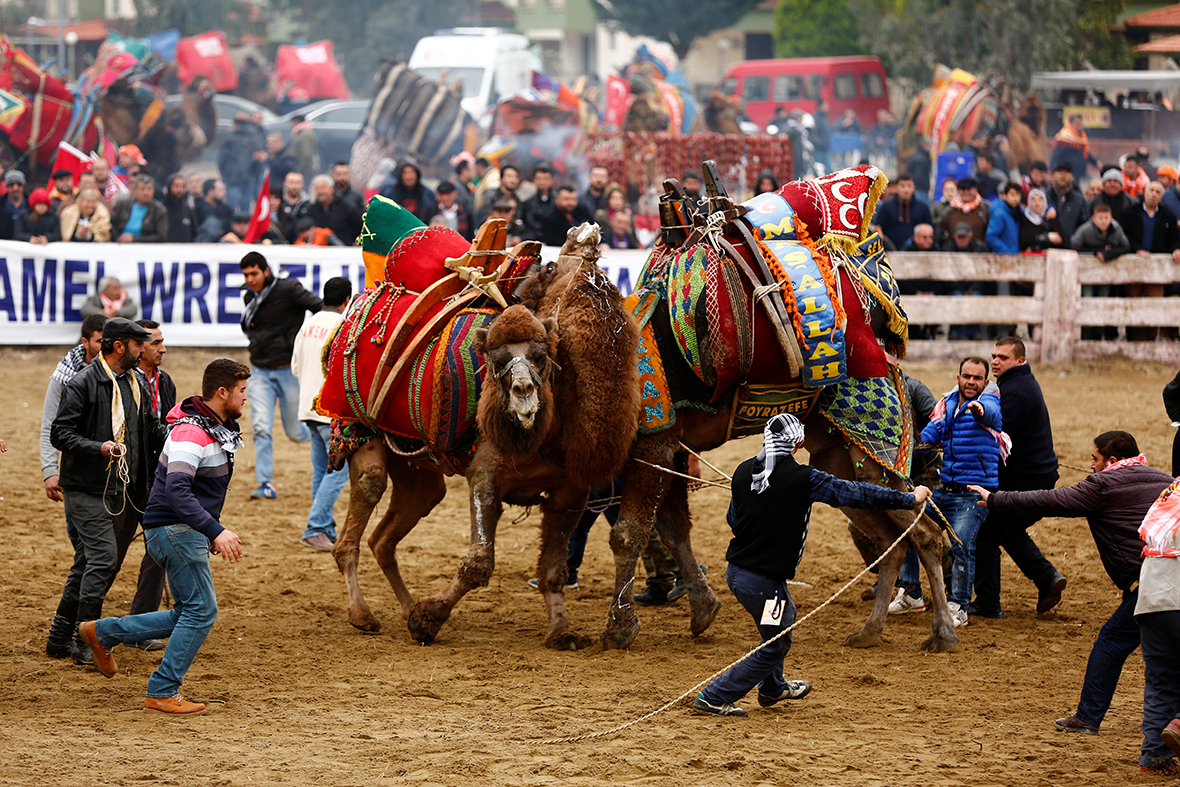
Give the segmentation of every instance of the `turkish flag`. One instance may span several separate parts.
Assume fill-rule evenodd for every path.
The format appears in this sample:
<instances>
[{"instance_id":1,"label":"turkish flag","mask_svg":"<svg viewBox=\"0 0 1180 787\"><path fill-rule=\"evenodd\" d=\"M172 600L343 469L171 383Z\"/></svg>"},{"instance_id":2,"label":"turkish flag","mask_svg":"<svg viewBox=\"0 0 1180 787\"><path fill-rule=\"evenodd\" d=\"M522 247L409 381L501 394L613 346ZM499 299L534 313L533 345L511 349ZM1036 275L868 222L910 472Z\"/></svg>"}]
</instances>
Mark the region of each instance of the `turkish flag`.
<instances>
[{"instance_id":1,"label":"turkish flag","mask_svg":"<svg viewBox=\"0 0 1180 787\"><path fill-rule=\"evenodd\" d=\"M622 127L628 108L631 91L629 81L620 77L608 76L604 118L604 125L618 129Z\"/></svg>"},{"instance_id":2,"label":"turkish flag","mask_svg":"<svg viewBox=\"0 0 1180 787\"><path fill-rule=\"evenodd\" d=\"M54 171L64 169L71 172L73 183L76 187L80 174L90 170L93 159L63 140L59 145L56 157L52 167Z\"/></svg>"},{"instance_id":3,"label":"turkish flag","mask_svg":"<svg viewBox=\"0 0 1180 787\"><path fill-rule=\"evenodd\" d=\"M303 88L312 99L348 99L351 95L341 69L333 54L333 41L325 40L304 46L282 45L278 47L275 61L274 80L280 91L286 92L294 87Z\"/></svg>"},{"instance_id":4,"label":"turkish flag","mask_svg":"<svg viewBox=\"0 0 1180 787\"><path fill-rule=\"evenodd\" d=\"M264 178L261 190L251 215L250 224L243 242L248 244L257 242L268 230L270 225L269 182L269 171Z\"/></svg>"},{"instance_id":5,"label":"turkish flag","mask_svg":"<svg viewBox=\"0 0 1180 787\"><path fill-rule=\"evenodd\" d=\"M216 92L228 92L237 88L239 75L229 51L228 42L224 33L220 31L210 31L199 35L180 39L177 45L176 54L178 66L178 76L182 85L189 85L195 77L204 75L209 78Z\"/></svg>"}]
</instances>

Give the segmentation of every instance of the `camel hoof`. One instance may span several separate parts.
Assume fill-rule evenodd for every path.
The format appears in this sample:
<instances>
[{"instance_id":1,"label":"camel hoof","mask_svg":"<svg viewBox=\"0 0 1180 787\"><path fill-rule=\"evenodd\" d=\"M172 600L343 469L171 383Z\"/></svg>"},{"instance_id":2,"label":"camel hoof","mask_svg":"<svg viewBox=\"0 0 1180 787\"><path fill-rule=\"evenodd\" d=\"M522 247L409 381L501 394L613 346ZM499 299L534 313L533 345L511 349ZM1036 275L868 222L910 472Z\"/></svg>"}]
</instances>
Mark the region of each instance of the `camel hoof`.
<instances>
[{"instance_id":1,"label":"camel hoof","mask_svg":"<svg viewBox=\"0 0 1180 787\"><path fill-rule=\"evenodd\" d=\"M848 636L844 642L845 646L857 648L868 648L878 646L882 640L880 632L868 632L863 630L855 634Z\"/></svg>"},{"instance_id":2,"label":"camel hoof","mask_svg":"<svg viewBox=\"0 0 1180 787\"><path fill-rule=\"evenodd\" d=\"M372 634L378 634L381 628L381 623L368 611L361 613L355 613L350 610L349 615L349 622L357 629L365 633Z\"/></svg>"},{"instance_id":3,"label":"camel hoof","mask_svg":"<svg viewBox=\"0 0 1180 787\"><path fill-rule=\"evenodd\" d=\"M640 620L633 612L628 616L620 615L609 624L602 635L602 645L604 650L615 649L624 649L628 648L640 630L641 624Z\"/></svg>"},{"instance_id":4,"label":"camel hoof","mask_svg":"<svg viewBox=\"0 0 1180 787\"><path fill-rule=\"evenodd\" d=\"M568 629L566 630L552 633L547 636L543 644L547 648L558 650L567 650L574 651L587 648L592 644L591 638Z\"/></svg>"},{"instance_id":5,"label":"camel hoof","mask_svg":"<svg viewBox=\"0 0 1180 787\"><path fill-rule=\"evenodd\" d=\"M933 634L922 643L920 647L922 651L938 653L950 651L958 645L960 641L956 634L952 632L948 635L936 633Z\"/></svg>"},{"instance_id":6,"label":"camel hoof","mask_svg":"<svg viewBox=\"0 0 1180 787\"><path fill-rule=\"evenodd\" d=\"M704 633L711 625L721 607L721 603L711 588L703 604L693 604L691 623L691 633L693 637L697 637Z\"/></svg>"},{"instance_id":7,"label":"camel hoof","mask_svg":"<svg viewBox=\"0 0 1180 787\"><path fill-rule=\"evenodd\" d=\"M450 611L441 601L420 600L411 608L407 621L408 629L415 640L423 644L429 644L433 642L442 626L449 617Z\"/></svg>"}]
</instances>

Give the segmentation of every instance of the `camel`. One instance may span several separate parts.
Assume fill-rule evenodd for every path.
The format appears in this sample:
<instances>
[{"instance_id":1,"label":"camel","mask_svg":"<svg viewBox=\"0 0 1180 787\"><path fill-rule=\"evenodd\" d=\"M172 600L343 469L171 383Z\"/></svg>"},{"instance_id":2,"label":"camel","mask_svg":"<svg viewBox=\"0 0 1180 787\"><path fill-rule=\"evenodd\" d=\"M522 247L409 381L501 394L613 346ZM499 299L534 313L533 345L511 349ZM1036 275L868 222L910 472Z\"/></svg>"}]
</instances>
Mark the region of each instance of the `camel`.
<instances>
[{"instance_id":1,"label":"camel","mask_svg":"<svg viewBox=\"0 0 1180 787\"><path fill-rule=\"evenodd\" d=\"M681 569L693 610L693 635L715 601L693 554L689 537L691 526L685 481L665 473L661 468L683 472L690 449L697 453L717 448L727 441L730 418L738 388L735 384L713 401L716 413L688 408L677 410L675 423L663 432L639 436L626 469L626 485L621 504L621 514L609 536L616 563L615 593L601 641L604 648L627 648L641 628L633 603L636 560L651 534L653 523ZM902 478L887 474L879 463L854 445L849 444L818 407L804 421L810 464L840 478L873 482L888 478L889 487L905 489ZM915 547L926 570L933 598L933 633L921 645L923 650L942 652L958 644L946 599L941 560L943 541L937 522L925 515L909 537L909 544ZM911 523L913 514L902 512L841 509L883 553ZM674 350L661 353L672 401L701 401L702 391L710 392L680 354ZM864 648L880 644L891 594L880 592L864 629L847 637L845 645ZM905 555L904 546L898 546L880 565L879 588L892 588ZM668 309L662 305L651 319L657 346L674 347ZM718 182L706 170L706 182L715 211L732 208ZM752 259L749 249L737 238L736 223L729 224L734 242L728 247L743 256L747 265ZM664 242L679 246L685 235L665 226ZM552 576L540 581L564 581L564 565ZM679 185L669 180L669 187L679 192ZM666 252L658 248L653 257ZM751 369L752 379L759 370Z\"/></svg>"},{"instance_id":2,"label":"camel","mask_svg":"<svg viewBox=\"0 0 1180 787\"><path fill-rule=\"evenodd\" d=\"M553 563L564 568L567 544L592 487L616 477L626 461L637 429L639 405L635 350L638 331L619 294L597 266L598 227L586 224L571 231L558 259L522 283L519 293L553 306L532 311L524 305L511 305L475 338L486 367L477 411L478 445L465 470L471 497L471 543L453 581L441 593L415 601L400 574L396 546L444 497L443 470L422 460L411 461L393 451L387 439L368 442L349 457L351 497L347 519L332 552L349 590L349 621L361 631L376 632L381 626L363 598L356 576L360 537L387 484L393 487L389 507L367 542L394 591L413 636L422 643L432 642L460 599L470 590L487 584L494 568L494 539L503 504L540 505L542 511L540 563L543 577L554 574ZM549 619L545 646L562 650L586 647L592 640L570 628L561 587L543 583L541 590Z\"/></svg>"},{"instance_id":3,"label":"camel","mask_svg":"<svg viewBox=\"0 0 1180 787\"><path fill-rule=\"evenodd\" d=\"M731 98L714 89L710 94L702 112L706 128L710 131L716 133L740 135L742 134L738 119L739 115L737 104L738 100L736 96Z\"/></svg>"}]
</instances>

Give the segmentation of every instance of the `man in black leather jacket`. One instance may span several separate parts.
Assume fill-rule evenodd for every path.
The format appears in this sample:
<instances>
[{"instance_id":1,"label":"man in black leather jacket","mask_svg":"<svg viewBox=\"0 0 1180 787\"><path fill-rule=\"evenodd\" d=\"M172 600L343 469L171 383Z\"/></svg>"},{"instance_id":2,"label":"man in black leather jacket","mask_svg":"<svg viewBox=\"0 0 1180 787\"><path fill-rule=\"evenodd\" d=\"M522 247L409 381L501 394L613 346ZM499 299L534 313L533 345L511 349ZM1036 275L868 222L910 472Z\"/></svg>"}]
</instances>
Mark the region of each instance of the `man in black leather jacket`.
<instances>
[{"instance_id":1,"label":"man in black leather jacket","mask_svg":"<svg viewBox=\"0 0 1180 787\"><path fill-rule=\"evenodd\" d=\"M122 563L146 503L149 481L167 434L154 411L145 378L135 373L149 331L124 318L112 318L104 324L100 356L66 385L51 431L51 444L62 452L59 483L64 492L66 514L75 527L75 555L50 632L49 647L57 657L73 656L82 664L89 649L71 649L70 642L78 622L100 618L104 599Z\"/></svg>"}]
</instances>

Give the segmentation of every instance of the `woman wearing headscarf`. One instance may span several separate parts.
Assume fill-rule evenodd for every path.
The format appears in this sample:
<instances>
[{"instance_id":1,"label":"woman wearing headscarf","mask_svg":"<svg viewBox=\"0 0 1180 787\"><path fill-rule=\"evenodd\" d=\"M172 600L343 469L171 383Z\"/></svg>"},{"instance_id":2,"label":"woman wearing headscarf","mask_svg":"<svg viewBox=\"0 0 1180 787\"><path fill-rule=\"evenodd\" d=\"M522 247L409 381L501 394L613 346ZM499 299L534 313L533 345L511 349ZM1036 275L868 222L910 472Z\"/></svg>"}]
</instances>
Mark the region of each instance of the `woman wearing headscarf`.
<instances>
[{"instance_id":1,"label":"woman wearing headscarf","mask_svg":"<svg viewBox=\"0 0 1180 787\"><path fill-rule=\"evenodd\" d=\"M1063 238L1055 207L1048 206L1045 192L1039 188L1030 189L1026 206L1020 218L1019 239L1019 247L1021 251L1041 252L1051 247L1060 248L1063 244Z\"/></svg>"},{"instance_id":2,"label":"woman wearing headscarf","mask_svg":"<svg viewBox=\"0 0 1180 787\"><path fill-rule=\"evenodd\" d=\"M823 471L796 462L793 455L804 444L804 425L791 414L779 414L770 419L764 429L764 444L758 455L741 463L732 476L732 497L726 519L734 535L727 550L727 585L754 620L764 644L794 624L796 612L786 581L794 578L805 546L812 503L818 501L831 505L870 509L916 509L929 497L929 489L919 485L912 494L875 485L839 479ZM733 704L757 685L759 706L768 707L787 699L801 699L812 690L809 680L784 680L783 661L792 644L789 632L724 673L699 693L693 702L696 712L722 716L745 716L747 711Z\"/></svg>"}]
</instances>

